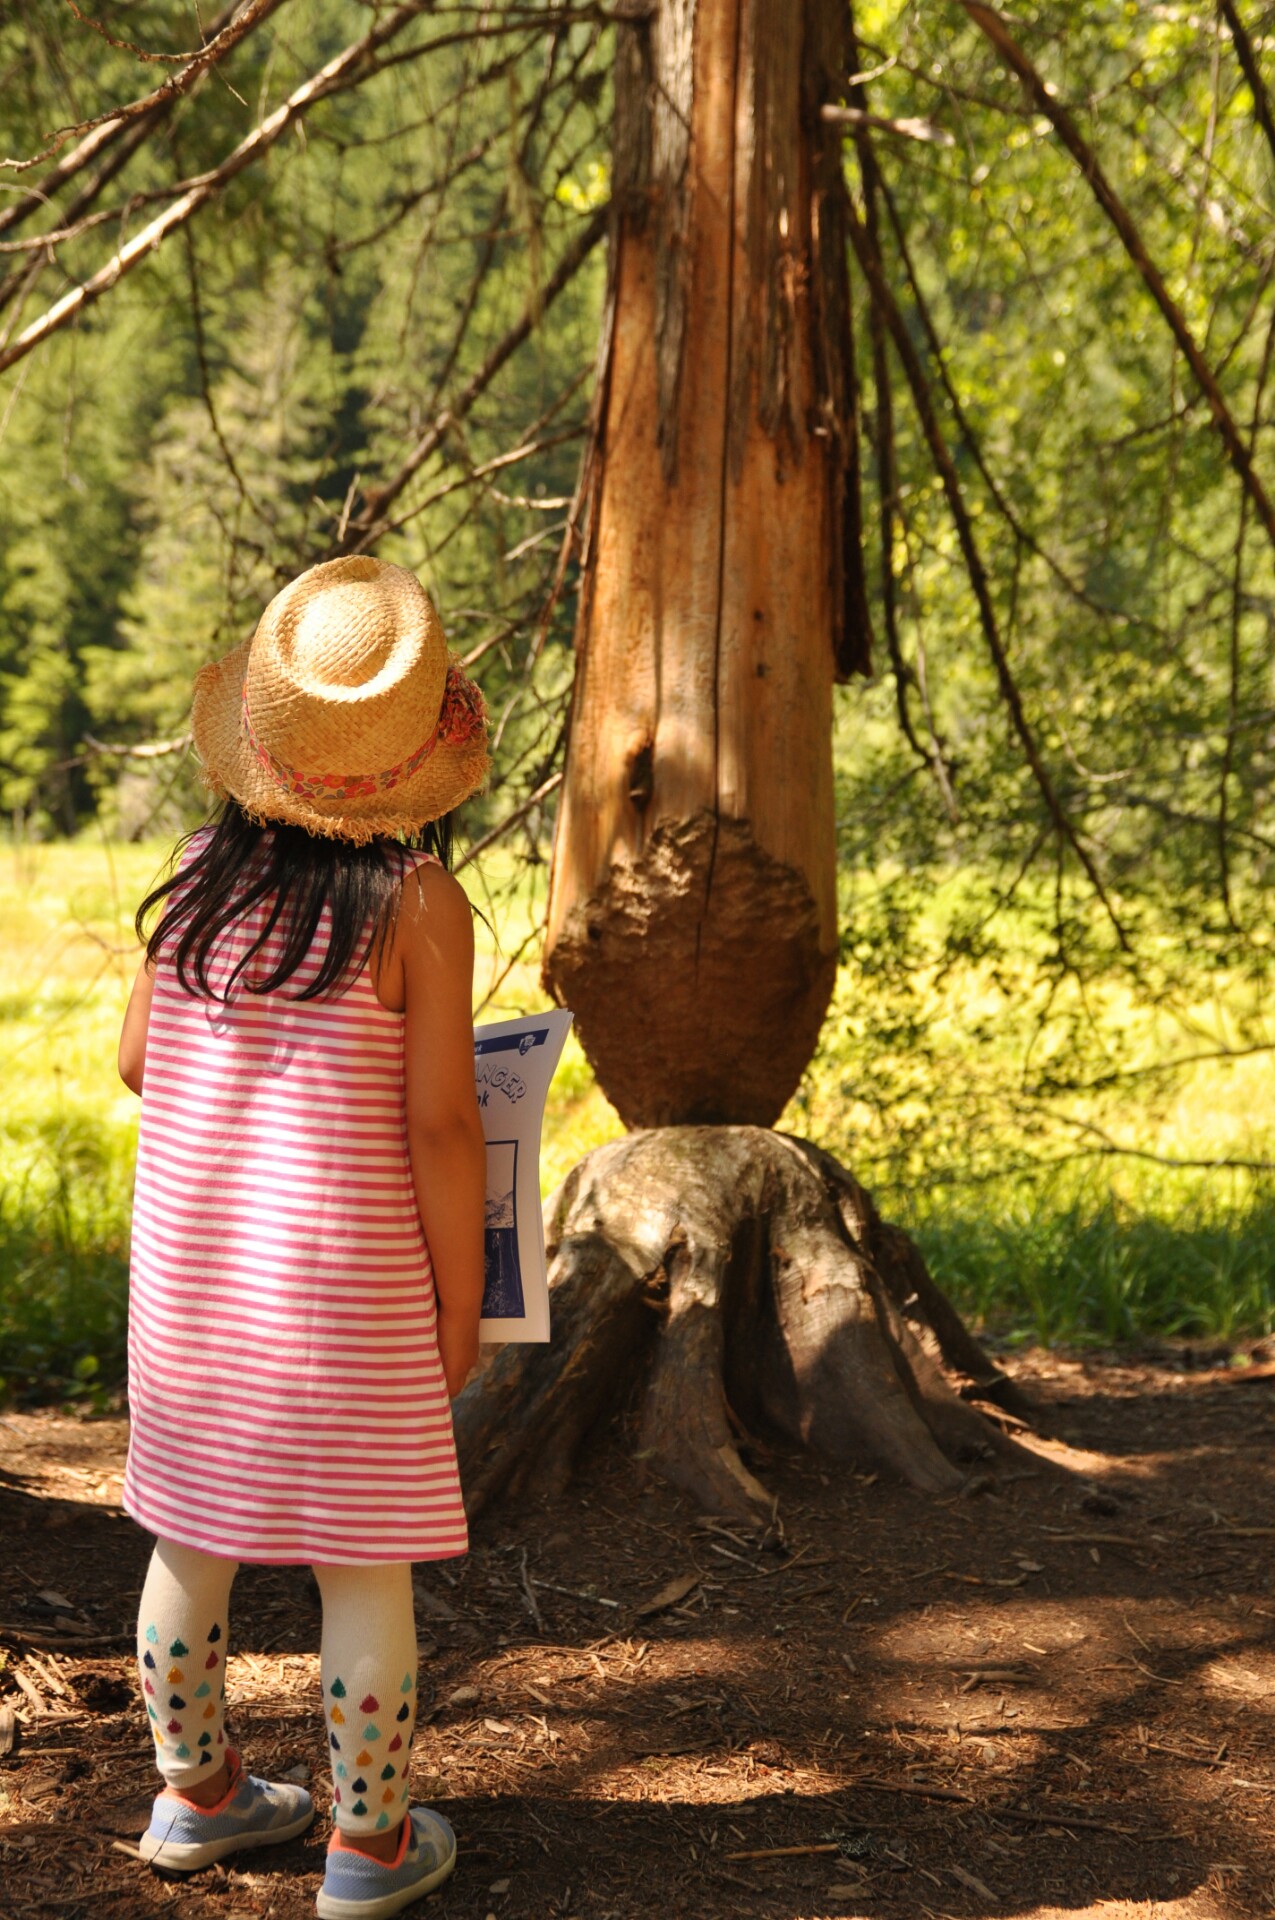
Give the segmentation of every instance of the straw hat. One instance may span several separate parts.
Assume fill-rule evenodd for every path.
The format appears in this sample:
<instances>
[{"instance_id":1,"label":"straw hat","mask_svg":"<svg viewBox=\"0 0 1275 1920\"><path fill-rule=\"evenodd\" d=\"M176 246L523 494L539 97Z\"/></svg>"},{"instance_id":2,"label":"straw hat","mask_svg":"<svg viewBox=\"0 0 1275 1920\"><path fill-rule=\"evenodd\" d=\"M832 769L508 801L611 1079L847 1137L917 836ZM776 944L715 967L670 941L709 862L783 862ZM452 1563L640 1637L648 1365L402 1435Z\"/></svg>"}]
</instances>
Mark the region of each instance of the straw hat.
<instances>
[{"instance_id":1,"label":"straw hat","mask_svg":"<svg viewBox=\"0 0 1275 1920\"><path fill-rule=\"evenodd\" d=\"M455 806L482 785L488 769L485 704L480 691L449 659L439 616L413 573L363 555L317 564L287 586L269 603L250 641L197 673L192 727L206 782L215 790L233 796L254 819L293 822L317 834L359 842L418 829Z\"/></svg>"}]
</instances>

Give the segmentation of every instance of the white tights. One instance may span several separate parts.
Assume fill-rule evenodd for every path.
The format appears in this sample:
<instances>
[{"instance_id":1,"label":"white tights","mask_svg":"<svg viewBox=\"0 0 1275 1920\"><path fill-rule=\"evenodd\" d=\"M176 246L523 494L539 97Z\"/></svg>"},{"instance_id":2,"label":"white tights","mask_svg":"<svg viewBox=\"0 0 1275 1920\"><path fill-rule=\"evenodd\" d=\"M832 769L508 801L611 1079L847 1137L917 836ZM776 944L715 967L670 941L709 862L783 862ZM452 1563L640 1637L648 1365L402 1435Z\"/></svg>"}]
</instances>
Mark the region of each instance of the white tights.
<instances>
[{"instance_id":1,"label":"white tights","mask_svg":"<svg viewBox=\"0 0 1275 1920\"><path fill-rule=\"evenodd\" d=\"M398 1825L409 1801L410 1750L416 1710L417 1656L409 1562L362 1566L314 1566L323 1605L321 1668L324 1713L334 1780L334 1817L339 1830L351 1836L373 1834ZM228 1602L238 1563L162 1539L154 1550L141 1600L138 1633L139 1672L160 1770L167 1784L181 1791L216 1772L226 1755L224 1716Z\"/></svg>"}]
</instances>

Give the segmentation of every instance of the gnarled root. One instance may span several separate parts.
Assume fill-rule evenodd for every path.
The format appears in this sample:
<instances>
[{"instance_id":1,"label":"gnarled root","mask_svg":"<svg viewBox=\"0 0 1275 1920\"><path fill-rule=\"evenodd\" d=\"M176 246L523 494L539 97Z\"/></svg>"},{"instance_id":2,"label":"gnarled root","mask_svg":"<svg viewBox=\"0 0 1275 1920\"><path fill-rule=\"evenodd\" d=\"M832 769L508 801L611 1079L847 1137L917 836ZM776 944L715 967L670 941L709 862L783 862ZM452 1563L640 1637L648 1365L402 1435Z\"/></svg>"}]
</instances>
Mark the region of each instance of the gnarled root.
<instances>
[{"instance_id":1,"label":"gnarled root","mask_svg":"<svg viewBox=\"0 0 1275 1920\"><path fill-rule=\"evenodd\" d=\"M765 1423L837 1460L872 1463L923 1489L947 1492L963 1485L967 1463L1015 1448L961 1393L1009 1404L1012 1392L934 1283L909 1237L880 1220L870 1198L832 1157L795 1138L754 1127L678 1127L642 1131L597 1149L580 1162L545 1208L554 1334L546 1347L511 1346L501 1350L456 1403L456 1432L471 1513L499 1492L560 1488L588 1429L641 1378L641 1447L653 1466L714 1513L762 1523L773 1503L739 1453L739 1431Z\"/></svg>"}]
</instances>

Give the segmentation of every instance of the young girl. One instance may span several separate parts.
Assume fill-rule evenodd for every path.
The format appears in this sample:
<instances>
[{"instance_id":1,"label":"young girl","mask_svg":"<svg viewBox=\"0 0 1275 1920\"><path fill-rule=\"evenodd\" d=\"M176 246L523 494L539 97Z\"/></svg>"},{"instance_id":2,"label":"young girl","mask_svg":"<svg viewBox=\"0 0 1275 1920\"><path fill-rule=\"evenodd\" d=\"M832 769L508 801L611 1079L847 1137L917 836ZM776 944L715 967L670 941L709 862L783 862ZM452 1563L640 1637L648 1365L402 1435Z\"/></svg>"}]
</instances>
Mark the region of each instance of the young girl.
<instances>
[{"instance_id":1,"label":"young girl","mask_svg":"<svg viewBox=\"0 0 1275 1920\"><path fill-rule=\"evenodd\" d=\"M476 1359L482 1280L485 1153L472 1067L472 913L449 872L449 811L482 783L487 765L485 710L478 690L449 662L438 617L413 574L361 556L315 566L271 601L251 641L197 676L192 730L207 780L225 803L138 914L162 904L126 1013L119 1057L122 1079L143 1098L135 1191L130 1301L128 1511L157 1538L139 1613L138 1674L163 1780L140 1851L156 1867L185 1873L242 1848L291 1840L314 1818L307 1792L252 1777L227 1742L223 1718L230 1587L239 1562L312 1563L323 1600L321 1676L335 1820L317 1912L331 1920L395 1915L450 1874L457 1843L440 1814L408 1805L417 1676L410 1562L459 1555L468 1545L448 1406Z\"/></svg>"}]
</instances>

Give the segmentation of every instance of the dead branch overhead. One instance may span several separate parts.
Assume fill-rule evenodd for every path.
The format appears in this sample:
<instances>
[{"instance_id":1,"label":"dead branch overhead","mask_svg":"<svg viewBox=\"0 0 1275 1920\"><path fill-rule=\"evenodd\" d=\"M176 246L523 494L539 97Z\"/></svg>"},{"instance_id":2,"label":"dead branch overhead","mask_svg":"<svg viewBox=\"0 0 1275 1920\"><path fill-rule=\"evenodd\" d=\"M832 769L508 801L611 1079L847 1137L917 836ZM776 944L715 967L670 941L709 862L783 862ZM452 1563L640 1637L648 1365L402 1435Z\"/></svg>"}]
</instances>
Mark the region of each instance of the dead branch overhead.
<instances>
[{"instance_id":1,"label":"dead branch overhead","mask_svg":"<svg viewBox=\"0 0 1275 1920\"><path fill-rule=\"evenodd\" d=\"M159 117L276 9L284 0L252 0L240 11L237 2L214 22L211 36L204 48L190 58L189 65L144 97L83 122L60 129L39 152L24 159L0 160L0 168L23 173L48 158L78 133L85 136L69 156L52 169L36 190L6 208L0 216L0 232L21 220L114 139L134 119Z\"/></svg>"},{"instance_id":2,"label":"dead branch overhead","mask_svg":"<svg viewBox=\"0 0 1275 1920\"><path fill-rule=\"evenodd\" d=\"M1040 112L1049 120L1078 165L1170 329L1206 399L1228 457L1275 546L1275 508L1256 472L1246 445L1213 374L1155 263L1151 259L1137 227L1107 178L1095 152L1078 129L1078 125L1013 36L1004 18L981 0L961 0L964 9L1026 89Z\"/></svg>"},{"instance_id":3,"label":"dead branch overhead","mask_svg":"<svg viewBox=\"0 0 1275 1920\"><path fill-rule=\"evenodd\" d=\"M97 301L244 170L270 150L318 102L365 81L375 70L375 55L418 18L434 0L409 0L336 56L294 90L280 106L262 120L218 166L180 185L176 200L91 275L52 305L0 353L0 373L7 369ZM412 50L414 58L462 39L490 36L524 23L521 15L516 23L506 21L441 37ZM558 14L542 15L542 27ZM577 18L574 8L564 17Z\"/></svg>"}]
</instances>

